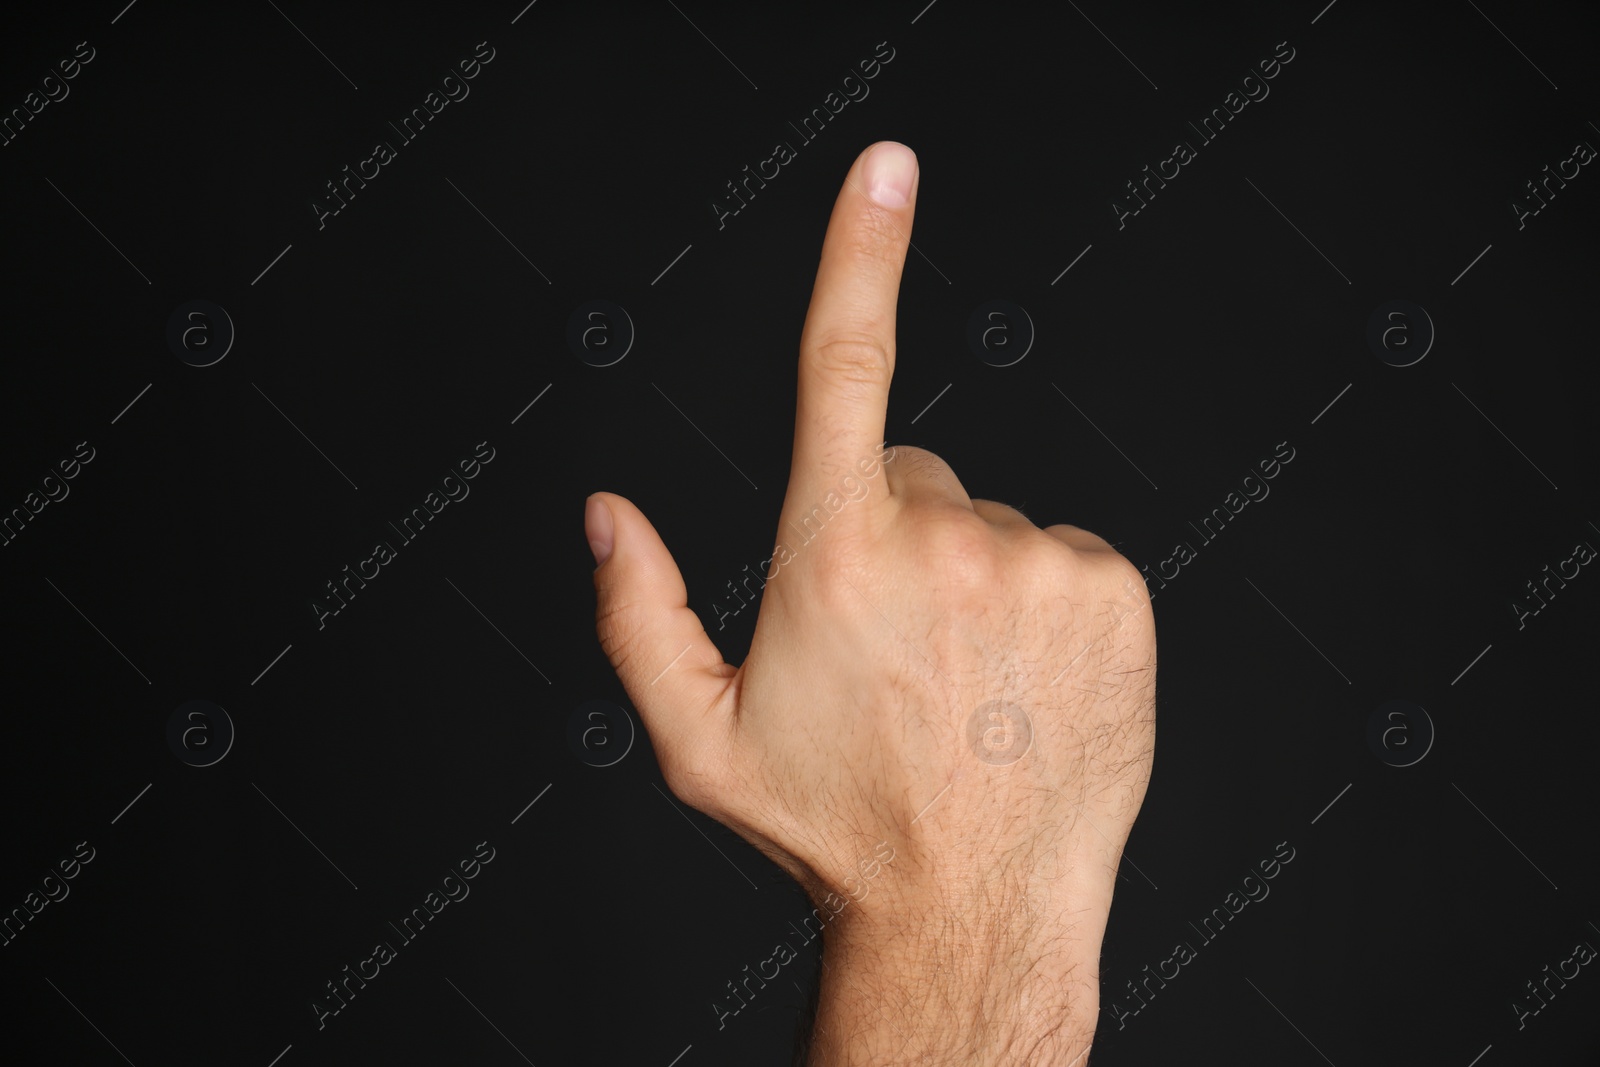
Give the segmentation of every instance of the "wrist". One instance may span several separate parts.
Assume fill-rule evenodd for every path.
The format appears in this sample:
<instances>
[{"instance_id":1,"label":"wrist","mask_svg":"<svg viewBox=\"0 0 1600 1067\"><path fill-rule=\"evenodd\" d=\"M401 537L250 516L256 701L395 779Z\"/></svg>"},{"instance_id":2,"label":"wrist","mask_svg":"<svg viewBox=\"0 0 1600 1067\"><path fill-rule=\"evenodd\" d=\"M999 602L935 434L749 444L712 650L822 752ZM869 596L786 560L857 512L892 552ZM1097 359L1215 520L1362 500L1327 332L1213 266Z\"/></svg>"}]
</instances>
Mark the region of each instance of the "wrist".
<instances>
[{"instance_id":1,"label":"wrist","mask_svg":"<svg viewBox=\"0 0 1600 1067\"><path fill-rule=\"evenodd\" d=\"M1083 876L1010 886L1000 877L965 880L908 893L879 895L845 907L826 928L819 1003L810 1062L816 1067L835 1067L915 1063L938 1067L948 1064L1070 1064L1090 1047L1098 1014L1098 961L1110 903L1110 880L1085 871Z\"/></svg>"}]
</instances>

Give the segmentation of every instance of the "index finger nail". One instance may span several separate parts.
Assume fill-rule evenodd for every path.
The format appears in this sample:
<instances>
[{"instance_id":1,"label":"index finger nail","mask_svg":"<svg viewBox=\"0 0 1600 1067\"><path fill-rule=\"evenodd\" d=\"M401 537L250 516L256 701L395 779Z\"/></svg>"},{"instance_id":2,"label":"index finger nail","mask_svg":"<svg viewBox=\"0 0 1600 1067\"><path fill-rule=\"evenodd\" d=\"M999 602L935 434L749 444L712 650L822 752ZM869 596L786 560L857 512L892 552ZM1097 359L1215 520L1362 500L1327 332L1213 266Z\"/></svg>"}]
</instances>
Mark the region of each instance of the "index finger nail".
<instances>
[{"instance_id":1,"label":"index finger nail","mask_svg":"<svg viewBox=\"0 0 1600 1067\"><path fill-rule=\"evenodd\" d=\"M865 178L871 199L885 208L897 209L908 204L917 167L916 156L909 148L896 142L882 142L873 151L865 162Z\"/></svg>"}]
</instances>

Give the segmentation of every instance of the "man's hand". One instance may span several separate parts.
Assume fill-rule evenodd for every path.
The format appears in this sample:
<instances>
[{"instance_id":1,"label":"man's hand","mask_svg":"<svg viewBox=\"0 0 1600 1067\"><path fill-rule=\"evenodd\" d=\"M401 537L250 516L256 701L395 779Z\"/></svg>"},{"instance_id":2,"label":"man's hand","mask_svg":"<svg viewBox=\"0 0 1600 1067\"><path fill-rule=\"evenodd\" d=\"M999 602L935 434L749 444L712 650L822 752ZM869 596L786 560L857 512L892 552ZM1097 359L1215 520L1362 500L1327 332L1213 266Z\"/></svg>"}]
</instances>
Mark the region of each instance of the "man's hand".
<instances>
[{"instance_id":1,"label":"man's hand","mask_svg":"<svg viewBox=\"0 0 1600 1067\"><path fill-rule=\"evenodd\" d=\"M725 663L692 609L674 559L644 515L624 498L600 492L588 499L585 527L597 557L598 637L650 732L667 783L681 799L730 826L792 874L816 902L857 896L830 925L813 1061L828 1064L1071 1063L1089 1048L1098 1008L1098 957L1121 851L1145 793L1154 747L1155 636L1141 573L1098 536L1068 525L1040 529L1012 507L970 497L947 463L920 448L882 448L889 388L895 361L895 312L920 176L913 153L895 142L878 142L854 162L832 212L801 343L793 463L772 568L748 657L739 669ZM896 850L864 893L862 878L881 840Z\"/></svg>"}]
</instances>

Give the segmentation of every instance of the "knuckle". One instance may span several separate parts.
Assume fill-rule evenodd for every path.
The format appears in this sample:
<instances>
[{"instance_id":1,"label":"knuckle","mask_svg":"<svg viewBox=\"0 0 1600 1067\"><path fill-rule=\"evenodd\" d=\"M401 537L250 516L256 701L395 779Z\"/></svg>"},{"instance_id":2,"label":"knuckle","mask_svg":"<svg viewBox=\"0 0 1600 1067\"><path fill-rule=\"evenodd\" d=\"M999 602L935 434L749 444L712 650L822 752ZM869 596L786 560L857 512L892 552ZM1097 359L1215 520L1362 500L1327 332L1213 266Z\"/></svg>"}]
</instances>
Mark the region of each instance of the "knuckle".
<instances>
[{"instance_id":1,"label":"knuckle","mask_svg":"<svg viewBox=\"0 0 1600 1067\"><path fill-rule=\"evenodd\" d=\"M627 605L613 595L602 595L597 606L596 619L596 629L602 649L615 668L621 673L625 661L637 647L639 631L635 613L629 610Z\"/></svg>"},{"instance_id":2,"label":"knuckle","mask_svg":"<svg viewBox=\"0 0 1600 1067\"><path fill-rule=\"evenodd\" d=\"M868 387L882 387L888 382L891 370L892 349L880 339L862 335L830 337L813 345L811 365L830 381L843 382Z\"/></svg>"},{"instance_id":3,"label":"knuckle","mask_svg":"<svg viewBox=\"0 0 1600 1067\"><path fill-rule=\"evenodd\" d=\"M1025 573L1037 576L1038 580L1050 588L1078 588L1082 586L1084 565L1081 554L1055 537L1042 531L1027 531L1028 536L1020 538L1016 549L1020 566Z\"/></svg>"},{"instance_id":4,"label":"knuckle","mask_svg":"<svg viewBox=\"0 0 1600 1067\"><path fill-rule=\"evenodd\" d=\"M996 539L987 522L964 507L939 508L917 521L916 538L924 564L932 569L938 579L959 590L978 590L991 588L999 577L1001 562Z\"/></svg>"}]
</instances>

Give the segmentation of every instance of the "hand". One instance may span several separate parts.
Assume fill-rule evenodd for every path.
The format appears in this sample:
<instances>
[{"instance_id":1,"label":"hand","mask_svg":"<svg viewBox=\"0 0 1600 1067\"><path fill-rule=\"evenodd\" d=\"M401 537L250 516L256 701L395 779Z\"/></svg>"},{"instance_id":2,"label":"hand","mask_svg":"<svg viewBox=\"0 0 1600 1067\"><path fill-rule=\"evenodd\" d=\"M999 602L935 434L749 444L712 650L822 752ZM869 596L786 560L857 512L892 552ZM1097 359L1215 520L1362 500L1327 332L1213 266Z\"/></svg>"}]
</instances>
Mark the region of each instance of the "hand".
<instances>
[{"instance_id":1,"label":"hand","mask_svg":"<svg viewBox=\"0 0 1600 1067\"><path fill-rule=\"evenodd\" d=\"M881 141L856 160L834 205L801 341L793 463L772 564L748 657L741 668L726 664L688 603L682 577L656 530L630 501L604 492L588 498L585 529L595 551L598 637L649 731L668 785L683 800L733 828L795 877L817 903L855 897L829 925L814 1063L1063 1063L1087 1050L1098 1009L1098 955L1121 851L1144 796L1154 753L1155 625L1140 572L1098 536L1065 524L1040 529L1012 507L970 497L949 466L929 451L882 445L895 346L897 297L920 174L909 148ZM862 882L880 840L895 858Z\"/></svg>"}]
</instances>

